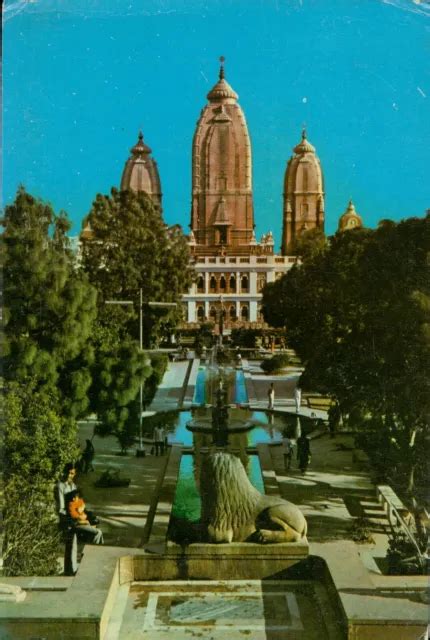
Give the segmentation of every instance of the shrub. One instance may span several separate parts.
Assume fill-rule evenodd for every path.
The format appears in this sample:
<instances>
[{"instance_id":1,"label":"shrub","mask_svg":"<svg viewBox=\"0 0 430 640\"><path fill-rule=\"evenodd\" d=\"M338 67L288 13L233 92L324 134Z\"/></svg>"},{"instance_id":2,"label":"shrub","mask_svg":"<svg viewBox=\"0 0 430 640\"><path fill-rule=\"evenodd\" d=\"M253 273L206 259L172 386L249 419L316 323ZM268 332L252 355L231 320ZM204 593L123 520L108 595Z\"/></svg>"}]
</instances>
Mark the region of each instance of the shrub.
<instances>
[{"instance_id":1,"label":"shrub","mask_svg":"<svg viewBox=\"0 0 430 640\"><path fill-rule=\"evenodd\" d=\"M57 557L60 540L56 516L53 507L53 496L52 487L48 488L40 483L36 486L21 477L16 477L9 481L5 493L4 518L4 527L5 533L3 549L4 576L24 576L37 575L41 576L54 575L58 573Z\"/></svg>"},{"instance_id":2,"label":"shrub","mask_svg":"<svg viewBox=\"0 0 430 640\"><path fill-rule=\"evenodd\" d=\"M289 365L289 359L287 354L277 354L270 358L262 362L261 367L266 374L271 374L281 372L285 367Z\"/></svg>"}]
</instances>

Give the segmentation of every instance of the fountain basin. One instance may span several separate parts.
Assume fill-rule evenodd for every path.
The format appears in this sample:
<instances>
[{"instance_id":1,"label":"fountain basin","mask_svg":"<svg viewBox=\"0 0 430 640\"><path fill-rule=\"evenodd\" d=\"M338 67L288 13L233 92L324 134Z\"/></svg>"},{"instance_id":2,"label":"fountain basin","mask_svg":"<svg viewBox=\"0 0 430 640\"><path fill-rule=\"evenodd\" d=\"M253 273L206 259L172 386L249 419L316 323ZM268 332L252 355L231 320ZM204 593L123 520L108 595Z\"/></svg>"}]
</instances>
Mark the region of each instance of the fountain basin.
<instances>
[{"instance_id":1,"label":"fountain basin","mask_svg":"<svg viewBox=\"0 0 430 640\"><path fill-rule=\"evenodd\" d=\"M309 555L309 545L306 537L301 542L296 543L262 544L242 542L234 542L226 544L194 543L186 546L182 546L171 541L167 541L163 555L134 556L134 580L208 579L225 580L261 579L270 577L306 559Z\"/></svg>"},{"instance_id":2,"label":"fountain basin","mask_svg":"<svg viewBox=\"0 0 430 640\"><path fill-rule=\"evenodd\" d=\"M228 425L225 426L225 431L229 433L237 433L246 432L252 430L256 426L263 424L251 421L241 422L229 421ZM186 428L193 432L197 432L208 433L213 432L213 428L212 424L210 420L193 420L187 423Z\"/></svg>"}]
</instances>

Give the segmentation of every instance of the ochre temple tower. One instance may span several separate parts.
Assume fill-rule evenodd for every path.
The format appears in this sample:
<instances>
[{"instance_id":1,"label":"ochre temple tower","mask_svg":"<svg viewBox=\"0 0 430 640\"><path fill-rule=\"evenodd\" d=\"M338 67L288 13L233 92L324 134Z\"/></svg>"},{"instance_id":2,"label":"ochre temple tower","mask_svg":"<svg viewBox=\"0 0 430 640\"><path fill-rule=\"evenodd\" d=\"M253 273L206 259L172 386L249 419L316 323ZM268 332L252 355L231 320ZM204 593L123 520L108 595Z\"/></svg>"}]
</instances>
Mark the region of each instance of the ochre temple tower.
<instances>
[{"instance_id":1,"label":"ochre temple tower","mask_svg":"<svg viewBox=\"0 0 430 640\"><path fill-rule=\"evenodd\" d=\"M121 180L120 190L125 190L129 189L136 192L143 191L149 195L157 207L161 210L162 198L161 187L158 169L156 161L151 156L151 150L144 142L142 133L140 131L137 142L130 150L131 154L130 158L126 161Z\"/></svg>"},{"instance_id":2,"label":"ochre temple tower","mask_svg":"<svg viewBox=\"0 0 430 640\"><path fill-rule=\"evenodd\" d=\"M305 130L303 130L301 142L293 149L294 155L289 159L286 170L284 184L282 255L288 255L294 253L294 240L301 232L314 228L324 229L324 187L323 176L320 162L315 152L315 148L311 145L307 139Z\"/></svg>"},{"instance_id":3,"label":"ochre temple tower","mask_svg":"<svg viewBox=\"0 0 430 640\"><path fill-rule=\"evenodd\" d=\"M203 109L199 118L193 140L192 155L192 193L191 230L195 241L194 253L208 255L249 253L250 243L255 242L252 189L252 167L250 139L244 114L237 101L238 96L225 79L223 61L222 57L219 80L207 95L208 103Z\"/></svg>"}]
</instances>

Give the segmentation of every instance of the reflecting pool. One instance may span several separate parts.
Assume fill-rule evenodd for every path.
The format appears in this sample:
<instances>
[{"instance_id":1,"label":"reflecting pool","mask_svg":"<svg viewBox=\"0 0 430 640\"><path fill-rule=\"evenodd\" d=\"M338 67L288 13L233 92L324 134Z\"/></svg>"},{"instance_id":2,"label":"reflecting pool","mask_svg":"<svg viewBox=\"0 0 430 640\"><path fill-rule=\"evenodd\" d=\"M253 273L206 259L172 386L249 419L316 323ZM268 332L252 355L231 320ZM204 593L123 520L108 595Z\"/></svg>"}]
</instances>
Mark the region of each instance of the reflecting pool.
<instances>
[{"instance_id":1,"label":"reflecting pool","mask_svg":"<svg viewBox=\"0 0 430 640\"><path fill-rule=\"evenodd\" d=\"M269 414L263 411L254 411L234 407L229 409L229 420L234 421L253 421L257 424L248 432L229 435L229 444L240 447L255 446L260 443L280 442L285 432L294 437L298 423L302 431L308 432L312 426L312 420L302 417L298 418L292 414ZM189 421L201 418L210 418L210 411L202 407L170 414L165 426L169 443L180 443L189 447L198 445L209 446L213 443L211 434L193 433L185 427Z\"/></svg>"},{"instance_id":2,"label":"reflecting pool","mask_svg":"<svg viewBox=\"0 0 430 640\"><path fill-rule=\"evenodd\" d=\"M214 400L214 395L219 383L220 378L222 379L227 393L227 403L232 404L244 404L248 402L248 397L245 382L245 377L242 369L234 369L230 367L225 368L211 367L200 367L197 375L193 403L195 405L213 404Z\"/></svg>"}]
</instances>

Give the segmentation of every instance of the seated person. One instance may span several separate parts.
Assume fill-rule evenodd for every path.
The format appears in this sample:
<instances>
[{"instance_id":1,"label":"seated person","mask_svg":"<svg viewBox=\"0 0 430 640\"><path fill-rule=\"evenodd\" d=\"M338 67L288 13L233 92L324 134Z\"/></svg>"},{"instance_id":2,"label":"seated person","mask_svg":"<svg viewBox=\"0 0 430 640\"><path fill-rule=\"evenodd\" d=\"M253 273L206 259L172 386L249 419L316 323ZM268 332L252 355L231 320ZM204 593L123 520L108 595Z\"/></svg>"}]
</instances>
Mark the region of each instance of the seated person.
<instances>
[{"instance_id":1,"label":"seated person","mask_svg":"<svg viewBox=\"0 0 430 640\"><path fill-rule=\"evenodd\" d=\"M103 535L100 529L91 524L85 509L85 502L80 496L78 490L74 490L65 495L68 512L73 521L76 528L76 531L81 538L93 544L103 544Z\"/></svg>"}]
</instances>

